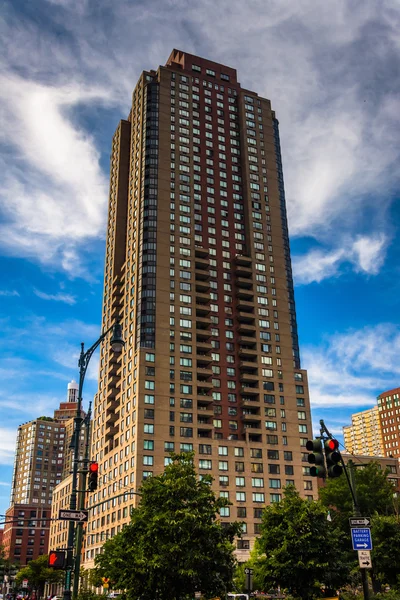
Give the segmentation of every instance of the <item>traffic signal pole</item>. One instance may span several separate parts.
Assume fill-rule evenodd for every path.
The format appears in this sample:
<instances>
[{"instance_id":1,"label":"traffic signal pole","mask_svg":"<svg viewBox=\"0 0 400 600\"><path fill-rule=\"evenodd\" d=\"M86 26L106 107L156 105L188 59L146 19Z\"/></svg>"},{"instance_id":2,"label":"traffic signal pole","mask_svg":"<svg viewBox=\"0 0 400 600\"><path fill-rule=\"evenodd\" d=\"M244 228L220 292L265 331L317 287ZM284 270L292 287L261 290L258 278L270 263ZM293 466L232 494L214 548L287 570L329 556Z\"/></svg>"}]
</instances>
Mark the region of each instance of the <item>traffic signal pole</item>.
<instances>
[{"instance_id":1,"label":"traffic signal pole","mask_svg":"<svg viewBox=\"0 0 400 600\"><path fill-rule=\"evenodd\" d=\"M357 498L357 494L355 474L355 466L352 460L349 459L346 466L337 447L337 452L339 453L341 462L352 498L353 506L353 513L354 517L361 517L361 514ZM368 578L366 570L367 569L361 568L361 576L364 596L364 600L369 600L369 593ZM325 425L324 420L320 419L321 435L326 434L332 440L332 436Z\"/></svg>"},{"instance_id":2,"label":"traffic signal pole","mask_svg":"<svg viewBox=\"0 0 400 600\"><path fill-rule=\"evenodd\" d=\"M362 517L358 502L357 497L356 483L355 474L354 462L350 459L345 467L345 471L349 486L352 494L353 502L353 513L355 517ZM369 592L368 577L367 572L365 568L361 568L361 574L362 584L363 588L364 600L369 600Z\"/></svg>"},{"instance_id":3,"label":"traffic signal pole","mask_svg":"<svg viewBox=\"0 0 400 600\"><path fill-rule=\"evenodd\" d=\"M83 463L83 468L80 474L80 480L81 484L80 489L80 493L78 509L85 509L86 501L87 476L89 468L90 440L91 404L90 401L88 412L85 419L86 429L85 452ZM73 588L72 596L73 600L77 598L79 590L80 572L83 537L83 530L84 522L79 521L76 526L75 553Z\"/></svg>"}]
</instances>

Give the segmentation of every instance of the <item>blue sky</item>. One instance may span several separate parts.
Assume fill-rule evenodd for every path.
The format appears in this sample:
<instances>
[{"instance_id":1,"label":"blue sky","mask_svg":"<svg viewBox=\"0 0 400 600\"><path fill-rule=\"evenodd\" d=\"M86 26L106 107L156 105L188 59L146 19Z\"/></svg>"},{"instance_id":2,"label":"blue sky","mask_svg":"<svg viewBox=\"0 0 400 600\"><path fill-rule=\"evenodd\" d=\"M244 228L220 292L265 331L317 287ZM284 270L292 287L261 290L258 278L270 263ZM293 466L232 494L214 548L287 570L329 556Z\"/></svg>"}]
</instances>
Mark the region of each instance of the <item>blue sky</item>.
<instances>
[{"instance_id":1,"label":"blue sky","mask_svg":"<svg viewBox=\"0 0 400 600\"><path fill-rule=\"evenodd\" d=\"M294 271L302 363L309 371L314 424L321 418L338 434L351 413L374 405L377 393L400 385L399 270L399 120L400 8L396 2L317 2L309 0L145 0L37 0L33 3L16 0L2 3L0 69L1 166L0 233L1 282L0 287L0 413L0 514L8 504L17 425L53 410L65 396L68 381L77 377L77 357L81 340L89 345L99 336L110 142L119 119L128 116L131 94L141 70L163 65L175 47L237 68L241 84L271 99L280 121L282 149ZM93 361L85 384L86 403L96 390L97 363Z\"/></svg>"}]
</instances>

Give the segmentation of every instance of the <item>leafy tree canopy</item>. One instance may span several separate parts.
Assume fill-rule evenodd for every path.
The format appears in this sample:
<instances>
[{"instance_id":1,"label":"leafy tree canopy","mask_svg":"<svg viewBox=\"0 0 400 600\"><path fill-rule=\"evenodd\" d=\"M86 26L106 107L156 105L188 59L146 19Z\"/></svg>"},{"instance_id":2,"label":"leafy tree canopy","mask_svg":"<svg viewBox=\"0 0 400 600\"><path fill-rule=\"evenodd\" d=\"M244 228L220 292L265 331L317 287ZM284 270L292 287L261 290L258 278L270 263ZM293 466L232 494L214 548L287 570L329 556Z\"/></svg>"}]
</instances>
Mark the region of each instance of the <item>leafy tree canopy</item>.
<instances>
[{"instance_id":1,"label":"leafy tree canopy","mask_svg":"<svg viewBox=\"0 0 400 600\"><path fill-rule=\"evenodd\" d=\"M400 521L395 516L385 516L375 515L372 520L371 534L373 541L373 549L371 553L374 574L380 585L389 584L391 587L400 586Z\"/></svg>"},{"instance_id":2,"label":"leafy tree canopy","mask_svg":"<svg viewBox=\"0 0 400 600\"><path fill-rule=\"evenodd\" d=\"M393 486L387 477L388 470L381 470L378 463L375 461L364 466L355 468L355 480L357 492L357 499L362 516L372 516L373 514L390 515L394 513ZM349 517L353 515L353 508L352 497L345 477L343 474L341 477L327 480L326 487L320 489L320 499L324 506L333 508L337 510L344 521L347 521Z\"/></svg>"},{"instance_id":3,"label":"leafy tree canopy","mask_svg":"<svg viewBox=\"0 0 400 600\"><path fill-rule=\"evenodd\" d=\"M347 554L342 552L344 535L327 520L328 510L319 502L310 502L301 498L294 486L288 486L284 491L282 501L268 506L264 510L260 536L257 540L253 554L257 578L263 582L263 589L280 587L289 589L294 596L304 599L312 598L319 588L323 582L327 588L334 590L347 582L350 570Z\"/></svg>"},{"instance_id":4,"label":"leafy tree canopy","mask_svg":"<svg viewBox=\"0 0 400 600\"><path fill-rule=\"evenodd\" d=\"M30 561L26 566L19 570L16 576L16 582L18 586L21 586L23 580L27 578L29 587L30 588L38 591L40 596L43 595L44 587L46 582L51 583L59 583L63 581L64 576L64 572L52 569L53 568L48 567L48 555L43 555L34 560Z\"/></svg>"},{"instance_id":5,"label":"leafy tree canopy","mask_svg":"<svg viewBox=\"0 0 400 600\"><path fill-rule=\"evenodd\" d=\"M99 574L110 578L114 589L125 590L128 600L182 600L188 597L193 598L195 591L201 591L207 598L223 594L231 588L235 563L232 543L235 535L240 535L240 523L233 523L223 528L219 519L219 510L230 503L224 498L217 498L211 488L212 477L207 476L199 480L194 468L193 453L172 455L172 462L160 476L148 478L142 485L139 506L133 510L131 523L104 545L104 552L95 558Z\"/></svg>"}]
</instances>

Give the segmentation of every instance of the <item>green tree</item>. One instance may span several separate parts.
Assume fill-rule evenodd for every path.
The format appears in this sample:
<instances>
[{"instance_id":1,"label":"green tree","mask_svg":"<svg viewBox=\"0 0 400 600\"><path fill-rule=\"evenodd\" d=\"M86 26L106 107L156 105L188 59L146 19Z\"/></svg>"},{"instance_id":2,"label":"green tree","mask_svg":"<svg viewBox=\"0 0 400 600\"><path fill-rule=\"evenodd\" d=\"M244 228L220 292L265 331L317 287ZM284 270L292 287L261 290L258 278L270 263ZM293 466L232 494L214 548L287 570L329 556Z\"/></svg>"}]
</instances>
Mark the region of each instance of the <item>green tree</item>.
<instances>
[{"instance_id":1,"label":"green tree","mask_svg":"<svg viewBox=\"0 0 400 600\"><path fill-rule=\"evenodd\" d=\"M380 465L375 461L364 466L355 468L355 478L357 493L357 499L362 516L372 516L373 514L390 515L394 514L393 486L387 477L389 470L381 470ZM340 478L328 479L325 487L320 489L320 499L324 506L329 507L337 511L343 525L349 533L348 517L353 516L353 505L351 493L349 489L346 478L343 474Z\"/></svg>"},{"instance_id":2,"label":"green tree","mask_svg":"<svg viewBox=\"0 0 400 600\"><path fill-rule=\"evenodd\" d=\"M371 528L371 534L373 541L373 549L371 553L373 572L374 589L378 591L382 585L388 584L392 587L400 587L400 523L396 517L375 515L372 519Z\"/></svg>"},{"instance_id":3,"label":"green tree","mask_svg":"<svg viewBox=\"0 0 400 600\"><path fill-rule=\"evenodd\" d=\"M230 503L224 498L217 498L211 488L212 478L208 476L199 479L195 471L192 452L172 456L172 462L160 476L148 478L142 485L139 507L133 510L131 523L104 545L104 552L95 558L99 574L110 578L114 589L124 590L128 600L180 600L193 597L198 590L208 597L226 593L231 587L235 564L232 544L234 536L240 534L240 523L233 523L223 527L219 519L219 511Z\"/></svg>"},{"instance_id":4,"label":"green tree","mask_svg":"<svg viewBox=\"0 0 400 600\"><path fill-rule=\"evenodd\" d=\"M375 591L379 591L381 584L386 583L396 584L396 564L399 564L400 556L394 543L391 538L398 540L398 530L399 524L394 515L396 509L393 485L388 479L389 469L382 470L378 462L374 461L363 466L354 469L358 505L362 516L371 517L371 533L373 541L372 561L373 569L369 570ZM320 499L323 505L330 508L334 524L341 529L345 537L347 550L352 551L349 519L354 513L352 496L346 478L343 476L335 479L328 479L325 487L320 489ZM352 552L356 561L356 553Z\"/></svg>"},{"instance_id":5,"label":"green tree","mask_svg":"<svg viewBox=\"0 0 400 600\"><path fill-rule=\"evenodd\" d=\"M328 510L319 502L310 502L301 498L294 486L288 486L283 493L283 500L265 508L261 527L261 535L256 541L253 557L257 575L263 583L263 589L280 587L289 589L293 596L307 600L317 595L321 583L333 591L347 582L350 572L350 566L347 555L343 550L343 534L328 521Z\"/></svg>"},{"instance_id":6,"label":"green tree","mask_svg":"<svg viewBox=\"0 0 400 600\"><path fill-rule=\"evenodd\" d=\"M30 561L26 566L19 570L16 576L16 582L18 586L21 586L24 579L28 580L29 589L36 592L39 597L43 596L45 583L62 583L64 576L64 572L57 570L48 567L48 555L43 555L34 560Z\"/></svg>"}]
</instances>

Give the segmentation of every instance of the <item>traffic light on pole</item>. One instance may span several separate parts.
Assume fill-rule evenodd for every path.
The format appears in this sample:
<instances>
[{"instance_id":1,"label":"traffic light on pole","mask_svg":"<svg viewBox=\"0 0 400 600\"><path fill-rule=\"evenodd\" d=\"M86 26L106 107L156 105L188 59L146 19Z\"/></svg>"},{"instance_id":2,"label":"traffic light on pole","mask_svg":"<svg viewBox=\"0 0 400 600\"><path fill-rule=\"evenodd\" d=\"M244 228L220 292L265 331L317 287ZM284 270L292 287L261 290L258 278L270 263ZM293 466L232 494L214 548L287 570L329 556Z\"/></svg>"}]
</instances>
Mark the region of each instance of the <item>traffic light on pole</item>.
<instances>
[{"instance_id":1,"label":"traffic light on pole","mask_svg":"<svg viewBox=\"0 0 400 600\"><path fill-rule=\"evenodd\" d=\"M308 440L306 444L306 449L311 452L308 456L308 462L313 465L310 469L310 476L324 478L326 477L326 471L324 462L324 458L321 439Z\"/></svg>"},{"instance_id":2,"label":"traffic light on pole","mask_svg":"<svg viewBox=\"0 0 400 600\"><path fill-rule=\"evenodd\" d=\"M93 462L89 464L89 469L88 488L88 492L92 492L96 490L98 486L98 474L99 466L97 462Z\"/></svg>"},{"instance_id":3,"label":"traffic light on pole","mask_svg":"<svg viewBox=\"0 0 400 600\"><path fill-rule=\"evenodd\" d=\"M343 467L338 464L341 460L341 456L339 450L338 451L339 443L337 440L332 438L325 441L324 447L328 477L332 478L336 478L340 476L343 471Z\"/></svg>"},{"instance_id":4,"label":"traffic light on pole","mask_svg":"<svg viewBox=\"0 0 400 600\"><path fill-rule=\"evenodd\" d=\"M65 565L65 552L63 551L51 551L49 552L48 561L48 566L53 568L54 569L63 569Z\"/></svg>"}]
</instances>

